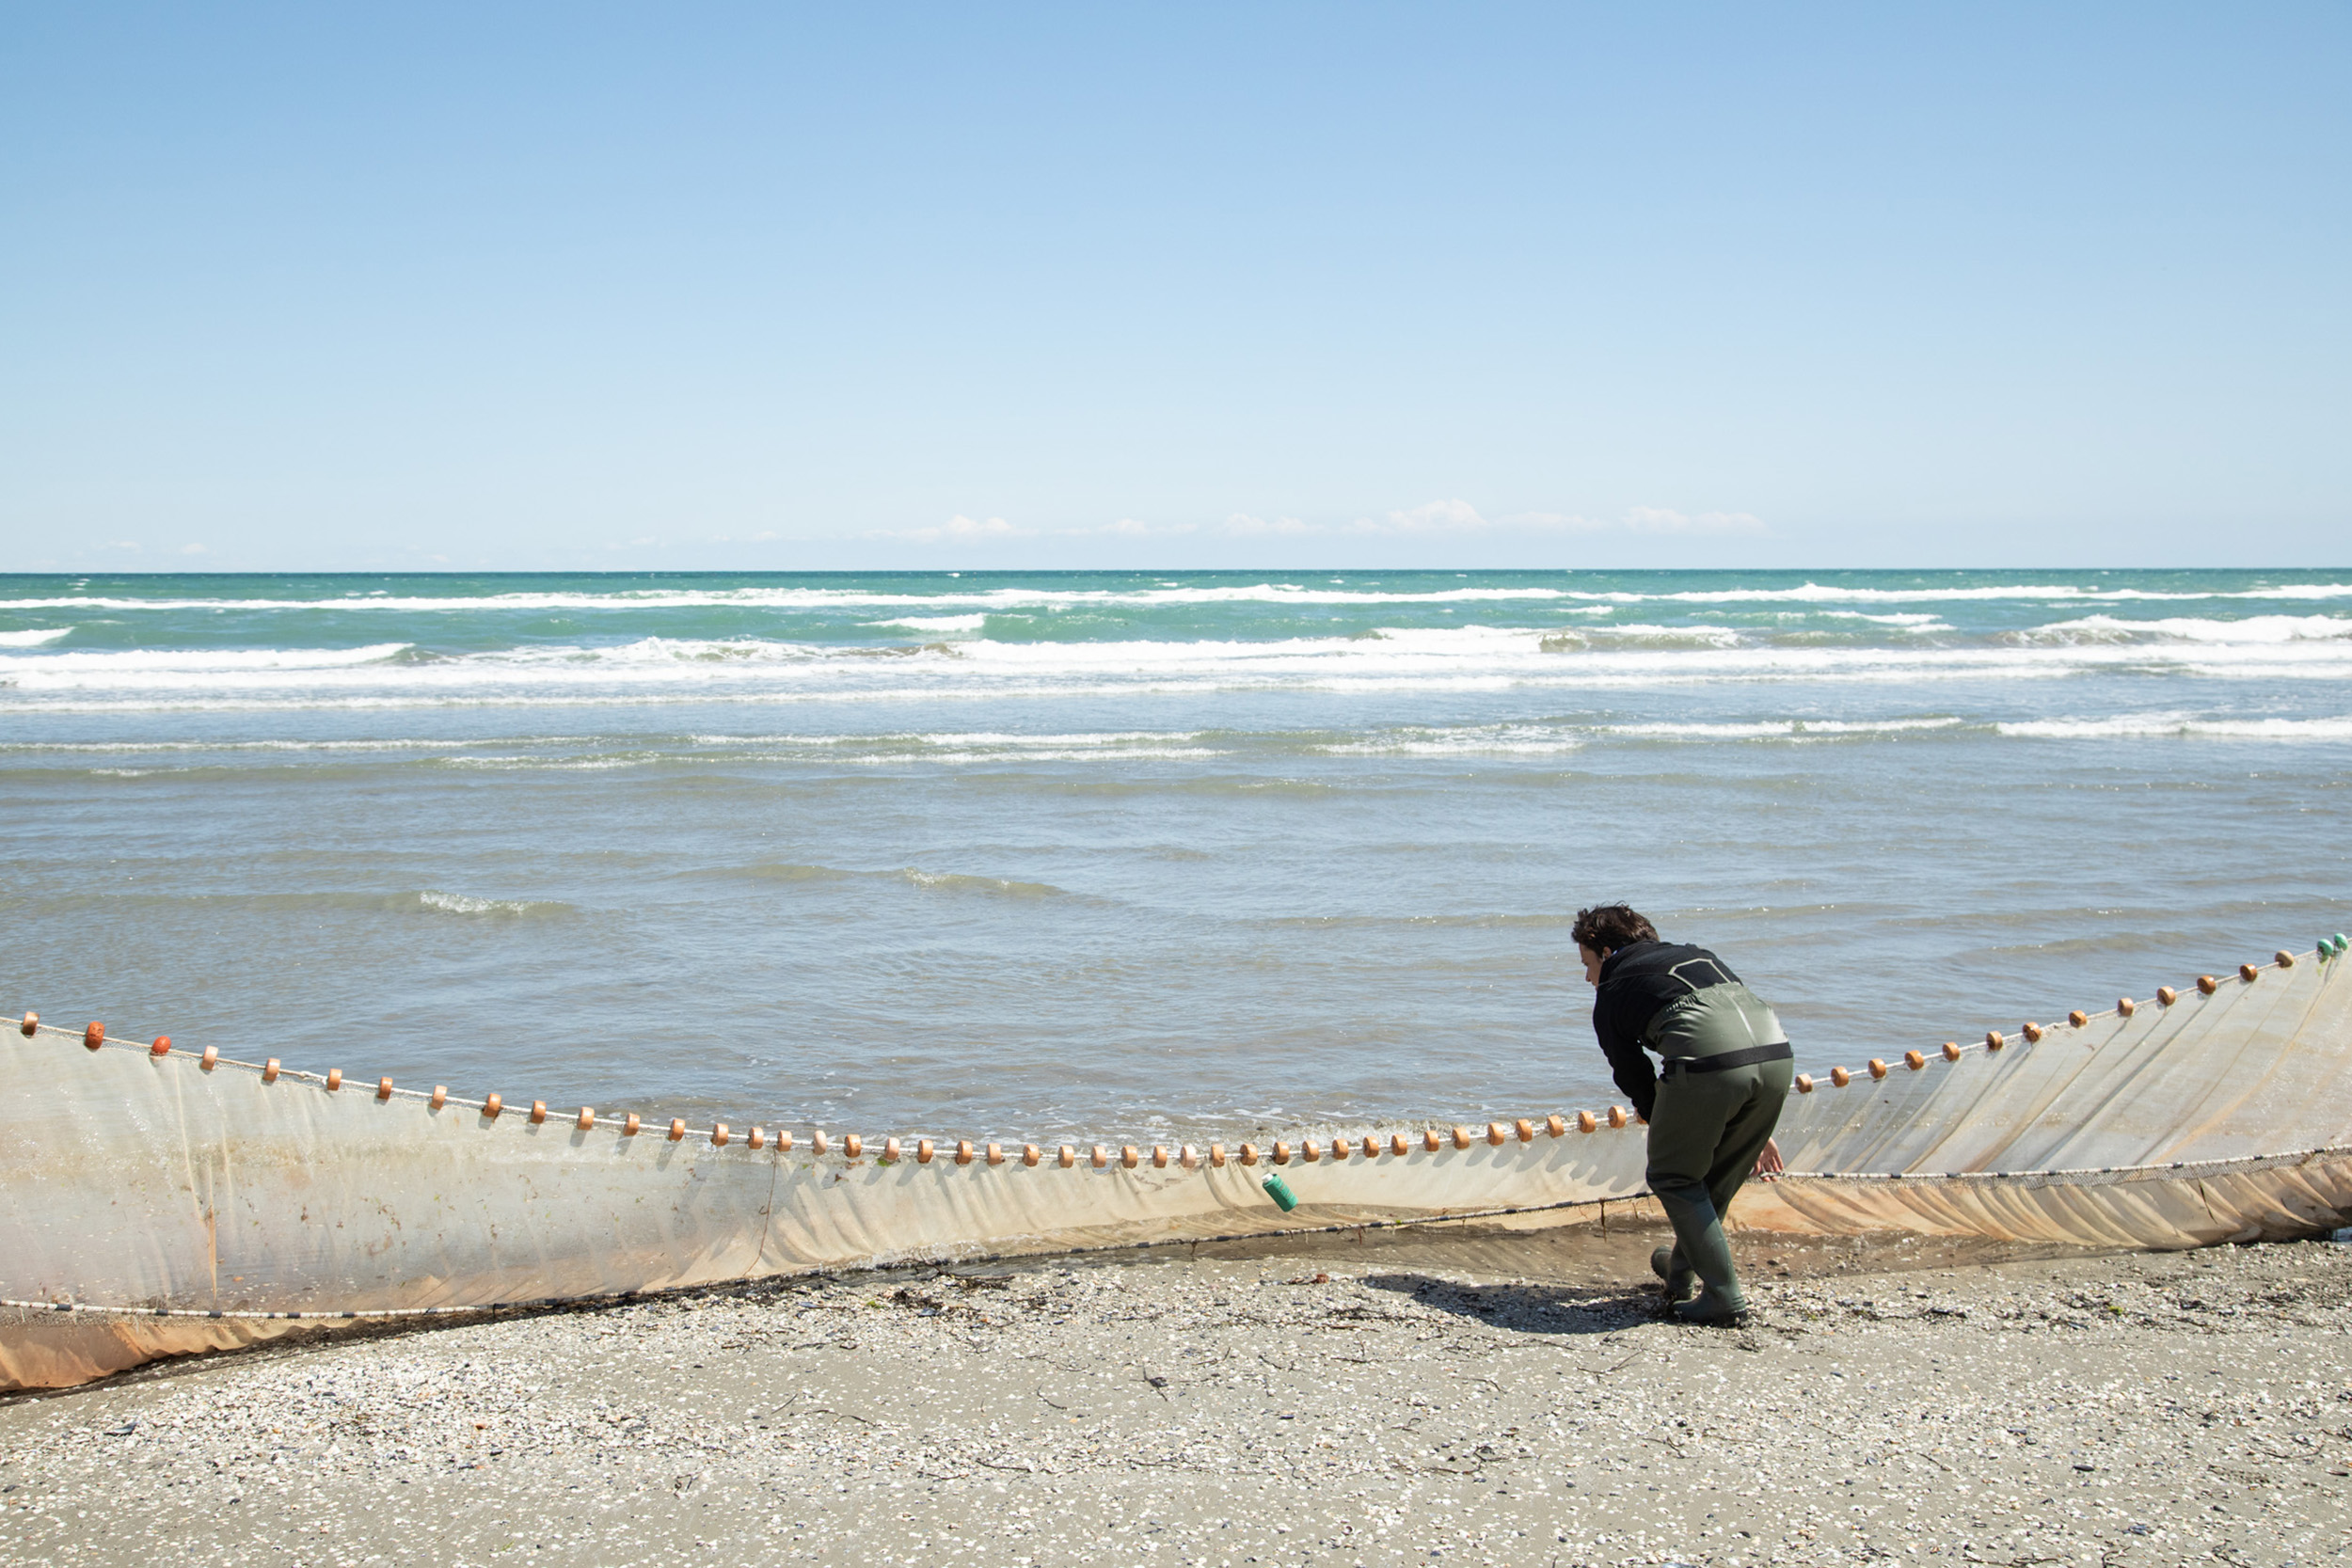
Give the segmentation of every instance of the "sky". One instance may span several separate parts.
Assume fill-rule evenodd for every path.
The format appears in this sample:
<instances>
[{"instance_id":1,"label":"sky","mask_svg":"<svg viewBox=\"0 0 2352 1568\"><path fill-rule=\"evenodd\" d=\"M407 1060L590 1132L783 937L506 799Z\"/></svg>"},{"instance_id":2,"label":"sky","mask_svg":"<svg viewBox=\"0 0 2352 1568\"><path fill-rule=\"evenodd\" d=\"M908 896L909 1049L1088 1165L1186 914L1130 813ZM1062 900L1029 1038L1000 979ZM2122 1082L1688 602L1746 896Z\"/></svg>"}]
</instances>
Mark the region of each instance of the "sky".
<instances>
[{"instance_id":1,"label":"sky","mask_svg":"<svg viewBox=\"0 0 2352 1568\"><path fill-rule=\"evenodd\" d=\"M12 5L0 15L0 570L206 570L2328 565L2352 558L2352 6L1680 7L1216 3L1155 6L459 6Z\"/></svg>"}]
</instances>

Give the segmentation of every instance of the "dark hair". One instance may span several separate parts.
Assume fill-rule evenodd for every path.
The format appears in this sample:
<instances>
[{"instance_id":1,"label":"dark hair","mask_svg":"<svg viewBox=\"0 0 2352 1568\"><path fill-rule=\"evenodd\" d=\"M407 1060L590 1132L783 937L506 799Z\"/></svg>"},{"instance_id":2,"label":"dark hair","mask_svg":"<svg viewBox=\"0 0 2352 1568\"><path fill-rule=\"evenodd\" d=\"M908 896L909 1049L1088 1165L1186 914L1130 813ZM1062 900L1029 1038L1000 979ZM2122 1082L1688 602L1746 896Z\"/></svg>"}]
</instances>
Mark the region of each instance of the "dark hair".
<instances>
[{"instance_id":1,"label":"dark hair","mask_svg":"<svg viewBox=\"0 0 2352 1568\"><path fill-rule=\"evenodd\" d=\"M1571 933L1578 945L1598 952L1614 950L1636 942L1660 941L1659 934L1650 921L1624 903L1594 906L1579 911Z\"/></svg>"}]
</instances>

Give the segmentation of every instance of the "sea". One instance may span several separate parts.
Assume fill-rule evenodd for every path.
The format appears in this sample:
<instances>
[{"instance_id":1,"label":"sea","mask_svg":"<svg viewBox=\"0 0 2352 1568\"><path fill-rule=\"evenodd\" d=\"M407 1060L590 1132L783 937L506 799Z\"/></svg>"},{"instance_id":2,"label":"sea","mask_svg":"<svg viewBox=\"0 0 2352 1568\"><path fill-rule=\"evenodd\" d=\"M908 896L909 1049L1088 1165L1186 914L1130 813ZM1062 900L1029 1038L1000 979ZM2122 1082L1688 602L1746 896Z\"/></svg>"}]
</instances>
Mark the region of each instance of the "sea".
<instances>
[{"instance_id":1,"label":"sea","mask_svg":"<svg viewBox=\"0 0 2352 1568\"><path fill-rule=\"evenodd\" d=\"M0 1007L360 1080L739 1124L982 1140L1148 1143L1353 1121L1534 1116L1619 1101L1596 1048L1570 927L1580 906L1627 900L1673 939L1708 945L1774 1006L1814 1070L2111 1005L2352 926L2352 568L2289 571L958 573L0 577Z\"/></svg>"}]
</instances>

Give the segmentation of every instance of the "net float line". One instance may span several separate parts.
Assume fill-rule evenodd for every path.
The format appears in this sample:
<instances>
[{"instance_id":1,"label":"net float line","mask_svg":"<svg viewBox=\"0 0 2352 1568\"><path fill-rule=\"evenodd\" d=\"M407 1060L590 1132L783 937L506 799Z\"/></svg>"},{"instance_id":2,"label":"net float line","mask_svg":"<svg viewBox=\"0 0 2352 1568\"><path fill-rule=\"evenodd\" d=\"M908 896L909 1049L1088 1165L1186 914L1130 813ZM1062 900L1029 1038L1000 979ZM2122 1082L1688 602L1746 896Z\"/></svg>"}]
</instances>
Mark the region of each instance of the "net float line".
<instances>
[{"instance_id":1,"label":"net float line","mask_svg":"<svg viewBox=\"0 0 2352 1568\"><path fill-rule=\"evenodd\" d=\"M1555 1139L1568 1132L1621 1131L1641 1123L1626 1108L1613 1105L1599 1113L1582 1111L1472 1126L1424 1129L1423 1151L1438 1153L1448 1136L1456 1151L1479 1140L1498 1148L1513 1141L1532 1143L1537 1130ZM163 1034L147 1047L109 1038L103 1022L91 1022L78 1034L45 1023L38 1012L27 1010L18 1028L26 1037L47 1035L78 1039L89 1052L130 1048L161 1059L173 1054L171 1037ZM455 1098L441 1085L430 1091L402 1090L389 1076L378 1078L373 1098L378 1101L421 1101L435 1113L453 1106L495 1121L505 1110L502 1096L493 1092L478 1101ZM258 1073L265 1084L286 1079L335 1093L342 1086L343 1069L330 1068L325 1074L284 1069L275 1057L259 1066L222 1055L207 1045L198 1065L208 1073L223 1067ZM1328 1151L1334 1161L1410 1157L1409 1135L1397 1132L1385 1142L1369 1132L1358 1137L1331 1139ZM641 1135L641 1117L633 1112L598 1116L593 1107L581 1106L570 1124L579 1132L612 1127L626 1138ZM674 1143L693 1139L720 1148L737 1141L724 1121L704 1129L690 1128L683 1118L671 1118L665 1139ZM1156 1170L1174 1164L1187 1171L1224 1166L1223 1145L1212 1145L1209 1158L1170 1158L1164 1146L1154 1146L1149 1161ZM755 1124L741 1141L748 1152L771 1148L778 1157L794 1152L798 1142L788 1129L772 1133ZM2133 998L2096 1012L2076 1009L2066 1015L2065 1025L2078 1031L2106 1019L2130 1020L2137 1009ZM1989 1031L1977 1045L1945 1041L1937 1052L1949 1064L1973 1052L2000 1053L2010 1040L2000 1031ZM1295 1148L1289 1140L1276 1140L1269 1158L1276 1165L1318 1162L1326 1150L1304 1138ZM2256 984L2265 970L2292 970L2301 956L2281 948L2267 963L2242 962L2233 976L2240 985ZM1090 1169L1137 1168L1136 1148L1091 1145ZM2311 956L2323 963L2352 946L2342 934L2321 940ZM2019 1028L2019 1038L2035 1045L2057 1026L2027 1021ZM896 1136L886 1139L877 1163L893 1164L904 1157L904 1144ZM1792 1096L1812 1094L1820 1085L1812 1074L1798 1074L1788 1093ZM863 1156L863 1138L852 1132L842 1140L843 1154L851 1163ZM954 1164L976 1164L972 1140L954 1140ZM1930 1064L1926 1052L1905 1051L1901 1064L1915 1073ZM936 1145L931 1137L914 1140L917 1163L930 1164ZM817 1129L809 1141L813 1154L823 1157L833 1146L824 1130ZM1845 1088L1856 1075L1836 1066L1828 1074L1832 1087ZM1886 1080L1891 1069L1883 1058L1867 1063L1872 1082ZM2195 984L2201 995L2213 996L2224 982L2204 974ZM533 1101L530 1119L535 1125L548 1120L547 1101ZM2179 999L2173 987L2158 987L2157 999L2168 1009ZM1039 1165L1037 1145L1024 1145L1021 1164ZM1076 1167L1072 1146L1061 1146L1059 1168ZM990 1143L987 1164L1005 1164L997 1143ZM1242 1164L1256 1164L1255 1152L1244 1152Z\"/></svg>"}]
</instances>

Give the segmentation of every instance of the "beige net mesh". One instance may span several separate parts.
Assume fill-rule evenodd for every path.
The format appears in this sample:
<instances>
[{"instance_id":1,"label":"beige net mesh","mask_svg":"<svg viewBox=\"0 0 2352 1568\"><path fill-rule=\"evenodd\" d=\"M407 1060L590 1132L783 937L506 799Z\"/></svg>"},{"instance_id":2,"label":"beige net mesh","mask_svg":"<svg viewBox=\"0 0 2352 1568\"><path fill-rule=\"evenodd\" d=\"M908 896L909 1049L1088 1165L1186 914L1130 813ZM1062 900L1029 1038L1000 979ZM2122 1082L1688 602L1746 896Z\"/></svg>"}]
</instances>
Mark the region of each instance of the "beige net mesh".
<instances>
[{"instance_id":1,"label":"beige net mesh","mask_svg":"<svg viewBox=\"0 0 2352 1568\"><path fill-rule=\"evenodd\" d=\"M1574 1207L1642 1194L1643 1130L1572 1112L1514 1123L1306 1130L1278 1146L1124 1150L998 1149L903 1140L761 1136L602 1117L484 1104L151 1050L40 1026L0 1040L0 1148L9 1245L0 1253L0 1386L62 1386L161 1354L241 1344L291 1323L237 1314L343 1315L477 1308L915 1259L945 1260ZM1740 1226L1829 1233L1906 1231L2081 1244L2180 1247L2295 1234L2343 1222L2352 1204L2352 1012L2340 961L2286 956L2177 997L1890 1062L1792 1095L1779 1135L1793 1177L1741 1196ZM1286 1213L1260 1187L1277 1157L1300 1206Z\"/></svg>"}]
</instances>

